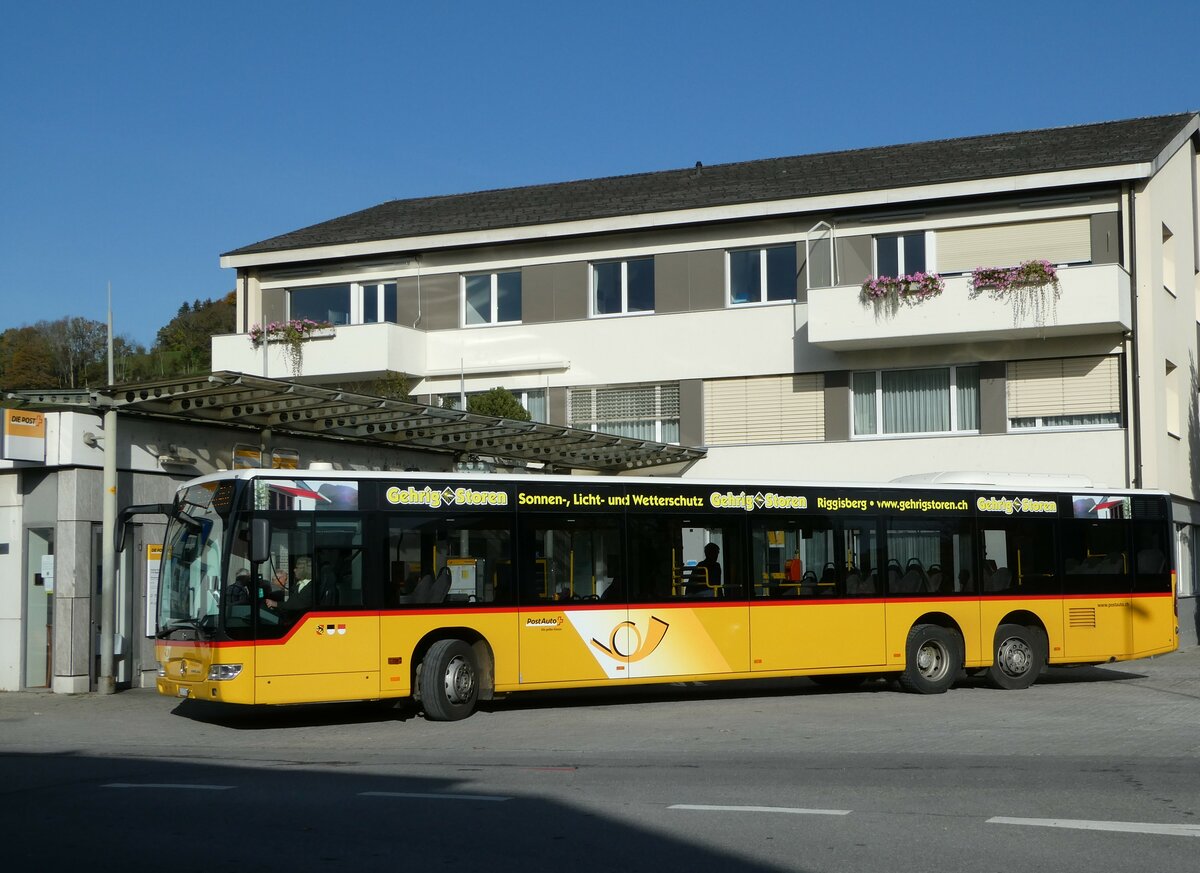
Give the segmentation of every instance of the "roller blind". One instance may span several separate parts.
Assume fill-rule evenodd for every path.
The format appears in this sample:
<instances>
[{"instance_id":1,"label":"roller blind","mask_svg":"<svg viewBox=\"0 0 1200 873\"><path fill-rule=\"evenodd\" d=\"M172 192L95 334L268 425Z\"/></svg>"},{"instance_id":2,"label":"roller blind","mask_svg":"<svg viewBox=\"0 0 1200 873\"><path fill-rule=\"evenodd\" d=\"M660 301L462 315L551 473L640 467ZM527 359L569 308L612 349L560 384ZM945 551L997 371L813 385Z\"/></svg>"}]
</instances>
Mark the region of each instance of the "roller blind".
<instances>
[{"instance_id":1,"label":"roller blind","mask_svg":"<svg viewBox=\"0 0 1200 873\"><path fill-rule=\"evenodd\" d=\"M583 426L616 421L651 421L662 418L679 418L679 390L677 382L658 385L640 385L575 389L571 390L571 425Z\"/></svg>"},{"instance_id":2,"label":"roller blind","mask_svg":"<svg viewBox=\"0 0 1200 873\"><path fill-rule=\"evenodd\" d=\"M1115 413L1120 412L1120 374L1117 356L1012 362L1008 364L1007 387L1008 418L1013 419L1043 416Z\"/></svg>"},{"instance_id":3,"label":"roller blind","mask_svg":"<svg viewBox=\"0 0 1200 873\"><path fill-rule=\"evenodd\" d=\"M824 435L824 404L823 377L820 373L706 381L704 386L705 444L710 445L820 440Z\"/></svg>"},{"instance_id":4,"label":"roller blind","mask_svg":"<svg viewBox=\"0 0 1200 873\"><path fill-rule=\"evenodd\" d=\"M1090 219L1084 217L1048 221L946 230L936 232L937 270L943 273L968 272L977 267L1002 267L1015 266L1026 260L1043 258L1055 264L1089 262L1091 258Z\"/></svg>"}]
</instances>

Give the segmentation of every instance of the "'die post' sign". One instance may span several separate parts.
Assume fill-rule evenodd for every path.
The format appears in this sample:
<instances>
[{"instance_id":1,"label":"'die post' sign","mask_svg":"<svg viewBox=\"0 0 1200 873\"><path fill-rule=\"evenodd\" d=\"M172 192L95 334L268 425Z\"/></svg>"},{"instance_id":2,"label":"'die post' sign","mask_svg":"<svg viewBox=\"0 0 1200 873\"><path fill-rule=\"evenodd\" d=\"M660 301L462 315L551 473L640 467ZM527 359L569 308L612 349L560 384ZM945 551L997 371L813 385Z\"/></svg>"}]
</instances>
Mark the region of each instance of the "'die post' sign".
<instances>
[{"instance_id":1,"label":"'die post' sign","mask_svg":"<svg viewBox=\"0 0 1200 873\"><path fill-rule=\"evenodd\" d=\"M0 457L10 460L45 462L46 444L46 430L45 417L42 413L16 409L3 409L3 439L0 445Z\"/></svg>"}]
</instances>

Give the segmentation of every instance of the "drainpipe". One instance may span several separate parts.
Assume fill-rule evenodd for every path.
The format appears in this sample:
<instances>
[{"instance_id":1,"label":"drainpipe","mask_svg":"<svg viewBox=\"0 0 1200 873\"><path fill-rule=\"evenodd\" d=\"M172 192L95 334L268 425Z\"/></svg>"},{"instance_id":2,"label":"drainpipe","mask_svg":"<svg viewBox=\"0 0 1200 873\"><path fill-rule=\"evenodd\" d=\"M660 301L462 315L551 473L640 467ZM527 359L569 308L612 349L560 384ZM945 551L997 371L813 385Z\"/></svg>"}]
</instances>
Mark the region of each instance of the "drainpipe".
<instances>
[{"instance_id":1,"label":"drainpipe","mask_svg":"<svg viewBox=\"0 0 1200 873\"><path fill-rule=\"evenodd\" d=\"M1130 351L1132 358L1131 412L1130 425L1132 432L1133 457L1132 462L1132 488L1143 487L1140 385L1140 364L1138 318L1138 289L1135 190L1134 182L1126 185L1129 207L1130 242L1128 260L1131 282L1131 328Z\"/></svg>"}]
</instances>

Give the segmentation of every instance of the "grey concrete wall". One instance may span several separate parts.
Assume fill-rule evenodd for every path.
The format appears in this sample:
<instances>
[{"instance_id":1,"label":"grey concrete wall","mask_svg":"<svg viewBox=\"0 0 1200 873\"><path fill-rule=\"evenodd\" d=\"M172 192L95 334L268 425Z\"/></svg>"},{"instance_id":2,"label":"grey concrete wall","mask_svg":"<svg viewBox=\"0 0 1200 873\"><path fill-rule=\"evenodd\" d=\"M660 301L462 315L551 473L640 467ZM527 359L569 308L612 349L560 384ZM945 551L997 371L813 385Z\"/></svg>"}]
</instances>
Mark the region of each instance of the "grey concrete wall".
<instances>
[{"instance_id":1,"label":"grey concrete wall","mask_svg":"<svg viewBox=\"0 0 1200 873\"><path fill-rule=\"evenodd\" d=\"M688 266L691 301L690 310L701 310L722 309L726 301L725 276L725 254L723 249L712 249L688 253Z\"/></svg>"},{"instance_id":2,"label":"grey concrete wall","mask_svg":"<svg viewBox=\"0 0 1200 873\"><path fill-rule=\"evenodd\" d=\"M410 327L416 326L420 328L419 318L421 311L418 299L418 280L414 277L397 280L397 322L402 325Z\"/></svg>"},{"instance_id":3,"label":"grey concrete wall","mask_svg":"<svg viewBox=\"0 0 1200 873\"><path fill-rule=\"evenodd\" d=\"M548 423L568 426L568 390L563 387L553 387L548 389L547 404L547 411Z\"/></svg>"},{"instance_id":4,"label":"grey concrete wall","mask_svg":"<svg viewBox=\"0 0 1200 873\"><path fill-rule=\"evenodd\" d=\"M1120 263L1120 245L1119 214L1115 212L1092 214L1090 225L1091 251L1091 260L1093 264L1099 264Z\"/></svg>"},{"instance_id":5,"label":"grey concrete wall","mask_svg":"<svg viewBox=\"0 0 1200 873\"><path fill-rule=\"evenodd\" d=\"M838 271L837 280L839 285L859 285L872 275L872 237L868 235L840 237L836 244L836 252Z\"/></svg>"},{"instance_id":6,"label":"grey concrete wall","mask_svg":"<svg viewBox=\"0 0 1200 873\"><path fill-rule=\"evenodd\" d=\"M849 371L833 371L824 373L824 403L825 441L843 441L850 439L850 418L851 400Z\"/></svg>"},{"instance_id":7,"label":"grey concrete wall","mask_svg":"<svg viewBox=\"0 0 1200 873\"><path fill-rule=\"evenodd\" d=\"M522 269L522 322L535 323L584 319L588 317L589 269L587 262L569 262L530 266Z\"/></svg>"},{"instance_id":8,"label":"grey concrete wall","mask_svg":"<svg viewBox=\"0 0 1200 873\"><path fill-rule=\"evenodd\" d=\"M460 282L458 274L443 274L421 278L421 291L422 313L418 327L429 331L457 329L461 326L460 305Z\"/></svg>"},{"instance_id":9,"label":"grey concrete wall","mask_svg":"<svg viewBox=\"0 0 1200 873\"><path fill-rule=\"evenodd\" d=\"M287 316L286 307L286 289L280 288L262 290L263 310L263 319L265 323L284 320Z\"/></svg>"},{"instance_id":10,"label":"grey concrete wall","mask_svg":"<svg viewBox=\"0 0 1200 873\"><path fill-rule=\"evenodd\" d=\"M980 433L985 434L1001 434L1007 432L1008 426L1006 403L1006 380L1007 366L1004 361L992 361L980 363Z\"/></svg>"},{"instance_id":11,"label":"grey concrete wall","mask_svg":"<svg viewBox=\"0 0 1200 873\"><path fill-rule=\"evenodd\" d=\"M703 380L697 379L680 380L679 387L680 421L680 444L687 446L699 446L704 444Z\"/></svg>"},{"instance_id":12,"label":"grey concrete wall","mask_svg":"<svg viewBox=\"0 0 1200 873\"><path fill-rule=\"evenodd\" d=\"M521 322L526 323L540 323L554 320L554 294L556 265L535 265L524 267L521 272Z\"/></svg>"},{"instance_id":13,"label":"grey concrete wall","mask_svg":"<svg viewBox=\"0 0 1200 873\"><path fill-rule=\"evenodd\" d=\"M660 314L664 313L687 312L690 308L690 291L689 258L688 253L669 253L655 256L655 311Z\"/></svg>"}]
</instances>

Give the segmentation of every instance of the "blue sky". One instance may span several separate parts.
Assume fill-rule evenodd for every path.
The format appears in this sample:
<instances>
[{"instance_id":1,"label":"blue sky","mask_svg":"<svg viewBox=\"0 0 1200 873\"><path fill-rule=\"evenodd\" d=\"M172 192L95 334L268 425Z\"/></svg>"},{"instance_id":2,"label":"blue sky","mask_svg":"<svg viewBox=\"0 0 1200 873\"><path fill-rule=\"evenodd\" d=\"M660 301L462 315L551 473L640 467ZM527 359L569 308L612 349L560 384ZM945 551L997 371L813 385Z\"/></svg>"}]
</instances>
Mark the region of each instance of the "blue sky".
<instances>
[{"instance_id":1,"label":"blue sky","mask_svg":"<svg viewBox=\"0 0 1200 873\"><path fill-rule=\"evenodd\" d=\"M388 200L823 151L1196 110L1200 107L1200 19L1191 0L978 3L868 2L483 2L112 2L8 3L0 32L0 329L71 315L104 319L107 282L112 283L116 331L148 345L185 300L216 297L233 288L234 275L217 264L221 252Z\"/></svg>"}]
</instances>

